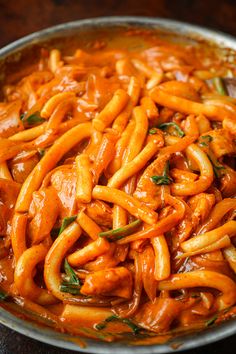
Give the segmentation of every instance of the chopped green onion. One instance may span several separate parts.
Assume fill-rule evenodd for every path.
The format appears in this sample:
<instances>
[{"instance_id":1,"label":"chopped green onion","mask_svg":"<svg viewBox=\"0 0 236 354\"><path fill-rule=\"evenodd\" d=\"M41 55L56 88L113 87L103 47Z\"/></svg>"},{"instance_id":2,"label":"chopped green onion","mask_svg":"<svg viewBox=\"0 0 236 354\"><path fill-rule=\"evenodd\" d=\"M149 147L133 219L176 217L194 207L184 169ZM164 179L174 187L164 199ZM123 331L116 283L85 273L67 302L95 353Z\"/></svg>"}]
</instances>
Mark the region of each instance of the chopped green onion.
<instances>
[{"instance_id":1,"label":"chopped green onion","mask_svg":"<svg viewBox=\"0 0 236 354\"><path fill-rule=\"evenodd\" d=\"M203 147L207 147L208 145L208 144L204 142L201 142L200 141L199 146Z\"/></svg>"},{"instance_id":2,"label":"chopped green onion","mask_svg":"<svg viewBox=\"0 0 236 354\"><path fill-rule=\"evenodd\" d=\"M107 323L115 321L117 321L121 322L125 324L131 328L134 334L138 334L140 332L141 328L139 327L130 320L129 319L121 318L115 315L113 315L96 325L95 326L96 329L99 330L104 329L107 325Z\"/></svg>"},{"instance_id":3,"label":"chopped green onion","mask_svg":"<svg viewBox=\"0 0 236 354\"><path fill-rule=\"evenodd\" d=\"M62 283L60 287L60 291L68 293L75 295L79 295L80 293L80 288L81 286L80 281L78 277L74 271L71 267L66 259L65 260L64 265L64 269L67 277Z\"/></svg>"},{"instance_id":4,"label":"chopped green onion","mask_svg":"<svg viewBox=\"0 0 236 354\"><path fill-rule=\"evenodd\" d=\"M157 185L168 185L173 181L171 177L168 176L169 170L169 162L167 162L164 169L163 175L155 175L151 177L153 183L155 183Z\"/></svg>"},{"instance_id":5,"label":"chopped green onion","mask_svg":"<svg viewBox=\"0 0 236 354\"><path fill-rule=\"evenodd\" d=\"M7 299L8 298L8 294L5 292L1 290L0 293L0 301L3 301Z\"/></svg>"},{"instance_id":6,"label":"chopped green onion","mask_svg":"<svg viewBox=\"0 0 236 354\"><path fill-rule=\"evenodd\" d=\"M164 176L160 176L154 175L156 176L152 176L151 178L154 184L155 183L157 185L169 185L172 181L173 180L169 177Z\"/></svg>"},{"instance_id":7,"label":"chopped green onion","mask_svg":"<svg viewBox=\"0 0 236 354\"><path fill-rule=\"evenodd\" d=\"M205 136L201 136L201 139L203 139L207 141L207 142L211 142L213 140L212 136L208 135L203 135Z\"/></svg>"},{"instance_id":8,"label":"chopped green onion","mask_svg":"<svg viewBox=\"0 0 236 354\"><path fill-rule=\"evenodd\" d=\"M153 128L149 129L148 133L151 135L153 135L157 133L157 129L156 128Z\"/></svg>"},{"instance_id":9,"label":"chopped green onion","mask_svg":"<svg viewBox=\"0 0 236 354\"><path fill-rule=\"evenodd\" d=\"M223 177L221 176L225 174L224 173L220 171L225 170L225 167L220 164L214 155L212 151L209 147L208 143L212 141L213 139L211 136L207 135L200 137L199 144L199 146L204 148L204 147L208 148L204 151L206 152L208 157L212 164L213 170L216 178L218 178ZM204 140L206 141L201 141Z\"/></svg>"},{"instance_id":10,"label":"chopped green onion","mask_svg":"<svg viewBox=\"0 0 236 354\"><path fill-rule=\"evenodd\" d=\"M179 126L174 122L166 122L168 123L163 123L158 126L159 129L164 130L171 126L175 128L176 131L178 136L181 137L183 137L185 134Z\"/></svg>"},{"instance_id":11,"label":"chopped green onion","mask_svg":"<svg viewBox=\"0 0 236 354\"><path fill-rule=\"evenodd\" d=\"M135 220L135 221L123 227L116 229L108 230L110 231L100 232L98 235L101 237L105 238L109 241L115 241L120 239L133 233L141 224L141 220Z\"/></svg>"},{"instance_id":12,"label":"chopped green onion","mask_svg":"<svg viewBox=\"0 0 236 354\"><path fill-rule=\"evenodd\" d=\"M66 274L69 278L68 282L66 283L69 283L71 285L80 285L80 281L78 277L74 271L69 264L66 258L64 264L64 269Z\"/></svg>"},{"instance_id":13,"label":"chopped green onion","mask_svg":"<svg viewBox=\"0 0 236 354\"><path fill-rule=\"evenodd\" d=\"M223 78L218 77L214 77L216 78L213 78L213 83L215 87L215 88L220 95L227 95L226 89L225 88L224 83L222 79Z\"/></svg>"},{"instance_id":14,"label":"chopped green onion","mask_svg":"<svg viewBox=\"0 0 236 354\"><path fill-rule=\"evenodd\" d=\"M131 321L128 319L124 319L121 321L131 328L134 334L138 334L140 332L141 328L139 327Z\"/></svg>"},{"instance_id":15,"label":"chopped green onion","mask_svg":"<svg viewBox=\"0 0 236 354\"><path fill-rule=\"evenodd\" d=\"M65 217L62 221L61 227L59 228L53 228L51 231L51 236L55 238L54 239L60 235L72 222L76 220L77 216L78 215L76 215L69 217Z\"/></svg>"},{"instance_id":16,"label":"chopped green onion","mask_svg":"<svg viewBox=\"0 0 236 354\"><path fill-rule=\"evenodd\" d=\"M221 166L217 166L213 164L213 168L215 176L218 178L222 177L222 172L221 174L220 170L225 170L225 167ZM223 174L224 176L224 173Z\"/></svg>"},{"instance_id":17,"label":"chopped green onion","mask_svg":"<svg viewBox=\"0 0 236 354\"><path fill-rule=\"evenodd\" d=\"M206 326L210 326L214 324L218 317L216 314L215 316L214 316L210 319L206 321Z\"/></svg>"},{"instance_id":18,"label":"chopped green onion","mask_svg":"<svg viewBox=\"0 0 236 354\"><path fill-rule=\"evenodd\" d=\"M219 164L218 160L215 158L213 154L209 151L207 155L212 164L214 173L217 178L223 177L221 176L225 174L224 173L220 171L225 170L225 167Z\"/></svg>"},{"instance_id":19,"label":"chopped green onion","mask_svg":"<svg viewBox=\"0 0 236 354\"><path fill-rule=\"evenodd\" d=\"M67 227L68 226L74 221L76 220L77 216L76 214L75 216L67 217L64 218L62 222L61 228L60 228L58 236L64 231Z\"/></svg>"},{"instance_id":20,"label":"chopped green onion","mask_svg":"<svg viewBox=\"0 0 236 354\"><path fill-rule=\"evenodd\" d=\"M62 292L69 293L73 295L81 295L80 290L81 289L73 285L69 285L69 284L63 282L60 287L60 291Z\"/></svg>"},{"instance_id":21,"label":"chopped green onion","mask_svg":"<svg viewBox=\"0 0 236 354\"><path fill-rule=\"evenodd\" d=\"M23 122L30 126L39 124L45 121L45 119L40 116L40 112L37 111L33 113L32 114L25 118L25 114L21 119Z\"/></svg>"},{"instance_id":22,"label":"chopped green onion","mask_svg":"<svg viewBox=\"0 0 236 354\"><path fill-rule=\"evenodd\" d=\"M23 120L25 116L25 114L23 112L20 116L20 120Z\"/></svg>"},{"instance_id":23,"label":"chopped green onion","mask_svg":"<svg viewBox=\"0 0 236 354\"><path fill-rule=\"evenodd\" d=\"M209 135L203 135L205 136L201 136L199 140L199 146L204 147L208 147L208 143L212 141L214 139Z\"/></svg>"}]
</instances>

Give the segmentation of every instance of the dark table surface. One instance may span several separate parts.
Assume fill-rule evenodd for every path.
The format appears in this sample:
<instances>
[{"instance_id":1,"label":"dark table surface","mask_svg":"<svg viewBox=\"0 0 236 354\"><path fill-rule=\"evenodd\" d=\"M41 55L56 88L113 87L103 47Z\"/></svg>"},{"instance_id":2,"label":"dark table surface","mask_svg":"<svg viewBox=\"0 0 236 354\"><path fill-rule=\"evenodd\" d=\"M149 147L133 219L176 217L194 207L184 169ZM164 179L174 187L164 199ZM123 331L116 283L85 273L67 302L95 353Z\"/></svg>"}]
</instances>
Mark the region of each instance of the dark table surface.
<instances>
[{"instance_id":1,"label":"dark table surface","mask_svg":"<svg viewBox=\"0 0 236 354\"><path fill-rule=\"evenodd\" d=\"M137 15L170 18L214 28L231 34L236 36L236 0L139 0L0 0L0 47L1 47L27 34L56 24L83 18L114 15ZM46 345L19 334L0 325L0 354L68 354L72 351L63 350ZM186 354L235 354L236 340L236 335L219 342L186 352Z\"/></svg>"}]
</instances>

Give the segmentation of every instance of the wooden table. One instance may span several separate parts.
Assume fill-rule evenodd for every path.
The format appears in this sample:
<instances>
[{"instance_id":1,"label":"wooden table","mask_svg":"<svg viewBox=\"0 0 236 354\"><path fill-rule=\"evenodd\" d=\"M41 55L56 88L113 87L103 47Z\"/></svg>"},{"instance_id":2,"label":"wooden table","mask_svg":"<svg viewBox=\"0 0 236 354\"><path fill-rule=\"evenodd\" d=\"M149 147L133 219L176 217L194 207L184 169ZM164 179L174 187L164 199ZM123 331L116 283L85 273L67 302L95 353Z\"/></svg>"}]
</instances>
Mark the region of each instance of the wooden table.
<instances>
[{"instance_id":1,"label":"wooden table","mask_svg":"<svg viewBox=\"0 0 236 354\"><path fill-rule=\"evenodd\" d=\"M123 0L25 0L0 0L0 47L5 45L27 34L56 24L83 18L114 15L135 15L171 18L186 22L198 24L229 33L236 36L236 0ZM58 349L25 337L0 325L0 354L68 354L72 352ZM236 340L236 335L227 339L214 344L190 351L184 352L187 354L235 354Z\"/></svg>"},{"instance_id":2,"label":"wooden table","mask_svg":"<svg viewBox=\"0 0 236 354\"><path fill-rule=\"evenodd\" d=\"M126 15L154 16L177 19L183 21L202 25L230 33L236 36L236 0L130 0L33 0L29 1L25 0L0 0L0 47L14 40L32 32L60 23L76 20L84 18L103 16Z\"/></svg>"}]
</instances>

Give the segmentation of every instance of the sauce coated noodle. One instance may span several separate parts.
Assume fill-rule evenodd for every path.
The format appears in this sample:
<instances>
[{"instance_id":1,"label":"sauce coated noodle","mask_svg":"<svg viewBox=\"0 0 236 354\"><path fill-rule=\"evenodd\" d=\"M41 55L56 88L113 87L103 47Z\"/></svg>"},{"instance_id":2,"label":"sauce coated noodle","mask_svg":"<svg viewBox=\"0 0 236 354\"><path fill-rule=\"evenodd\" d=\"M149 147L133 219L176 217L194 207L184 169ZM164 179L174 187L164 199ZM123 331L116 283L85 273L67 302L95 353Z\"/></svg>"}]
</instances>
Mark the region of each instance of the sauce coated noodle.
<instances>
[{"instance_id":1,"label":"sauce coated noodle","mask_svg":"<svg viewBox=\"0 0 236 354\"><path fill-rule=\"evenodd\" d=\"M2 306L16 311L15 304L24 309L26 316L62 331L108 341L127 339L148 344L164 340L183 332L198 330L235 315L236 291L236 220L236 185L235 158L236 101L228 95L224 79L236 75L234 63L201 45L174 44L157 37L147 48L132 51L106 48L105 42L98 42L88 52L78 48L72 56L65 56L57 49L43 51L37 67L27 76L4 87L4 101L0 103L0 233L0 297Z\"/></svg>"}]
</instances>

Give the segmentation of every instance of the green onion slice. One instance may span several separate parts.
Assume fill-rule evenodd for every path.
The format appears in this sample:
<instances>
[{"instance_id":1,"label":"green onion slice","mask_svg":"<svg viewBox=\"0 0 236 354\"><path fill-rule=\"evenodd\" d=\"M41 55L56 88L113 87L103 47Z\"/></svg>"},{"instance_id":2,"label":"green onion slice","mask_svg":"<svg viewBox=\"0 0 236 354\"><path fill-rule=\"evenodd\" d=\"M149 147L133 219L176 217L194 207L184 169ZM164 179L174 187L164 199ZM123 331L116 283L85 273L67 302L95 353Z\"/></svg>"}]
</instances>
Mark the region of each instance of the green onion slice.
<instances>
[{"instance_id":1,"label":"green onion slice","mask_svg":"<svg viewBox=\"0 0 236 354\"><path fill-rule=\"evenodd\" d=\"M61 228L60 228L58 236L74 221L76 220L77 216L78 215L76 215L69 217L65 217L62 222Z\"/></svg>"},{"instance_id":2,"label":"green onion slice","mask_svg":"<svg viewBox=\"0 0 236 354\"><path fill-rule=\"evenodd\" d=\"M78 277L71 266L69 264L67 260L68 259L65 259L64 266L64 271L65 269L66 276L65 280L61 283L60 290L60 291L68 293L75 295L79 295L80 293L80 288L81 286L80 281Z\"/></svg>"},{"instance_id":3,"label":"green onion slice","mask_svg":"<svg viewBox=\"0 0 236 354\"><path fill-rule=\"evenodd\" d=\"M110 316L103 321L94 326L97 330L101 330L105 328L109 322L119 321L120 322L124 323L131 328L133 332L135 335L139 333L141 329L140 327L139 327L134 323L130 320L128 319L118 317L120 316L113 315L111 316Z\"/></svg>"},{"instance_id":4,"label":"green onion slice","mask_svg":"<svg viewBox=\"0 0 236 354\"><path fill-rule=\"evenodd\" d=\"M212 164L214 173L216 177L217 178L221 178L225 173L225 167L221 165L220 164L211 151L208 151L207 155Z\"/></svg>"},{"instance_id":5,"label":"green onion slice","mask_svg":"<svg viewBox=\"0 0 236 354\"><path fill-rule=\"evenodd\" d=\"M24 124L25 122L28 126L32 126L37 125L45 121L45 119L40 116L40 112L38 111L37 111L33 113L27 117L26 115L21 115L21 119Z\"/></svg>"},{"instance_id":6,"label":"green onion slice","mask_svg":"<svg viewBox=\"0 0 236 354\"><path fill-rule=\"evenodd\" d=\"M149 129L148 133L151 135L153 135L157 133L157 129L156 128L153 128Z\"/></svg>"},{"instance_id":7,"label":"green onion slice","mask_svg":"<svg viewBox=\"0 0 236 354\"><path fill-rule=\"evenodd\" d=\"M213 85L214 83L215 88L220 95L227 95L227 94L224 84L223 79L220 77L216 77L212 79Z\"/></svg>"},{"instance_id":8,"label":"green onion slice","mask_svg":"<svg viewBox=\"0 0 236 354\"><path fill-rule=\"evenodd\" d=\"M110 242L119 240L120 239L131 234L140 226L142 222L138 219L125 226L120 228L107 231L103 232L99 232L101 233L97 234L101 237L105 238Z\"/></svg>"},{"instance_id":9,"label":"green onion slice","mask_svg":"<svg viewBox=\"0 0 236 354\"><path fill-rule=\"evenodd\" d=\"M155 175L151 177L153 183L157 185L169 185L173 181L171 177L168 176L169 170L169 162L167 162L164 169L163 175Z\"/></svg>"},{"instance_id":10,"label":"green onion slice","mask_svg":"<svg viewBox=\"0 0 236 354\"><path fill-rule=\"evenodd\" d=\"M185 134L181 128L174 122L166 122L168 123L163 123L158 126L159 129L164 130L168 129L169 127L173 127L176 131L176 132L179 137L183 137Z\"/></svg>"},{"instance_id":11,"label":"green onion slice","mask_svg":"<svg viewBox=\"0 0 236 354\"><path fill-rule=\"evenodd\" d=\"M214 316L208 320L206 322L206 326L210 326L214 324L218 317L216 314L215 316Z\"/></svg>"},{"instance_id":12,"label":"green onion slice","mask_svg":"<svg viewBox=\"0 0 236 354\"><path fill-rule=\"evenodd\" d=\"M199 140L199 146L203 147L207 147L209 146L208 143L209 143L214 139L209 135L204 135L200 137Z\"/></svg>"},{"instance_id":13,"label":"green onion slice","mask_svg":"<svg viewBox=\"0 0 236 354\"><path fill-rule=\"evenodd\" d=\"M67 260L68 259L65 259L64 266L64 268L65 272L69 279L67 282L68 283L71 285L80 285L80 281L78 277L71 266L69 264Z\"/></svg>"}]
</instances>

